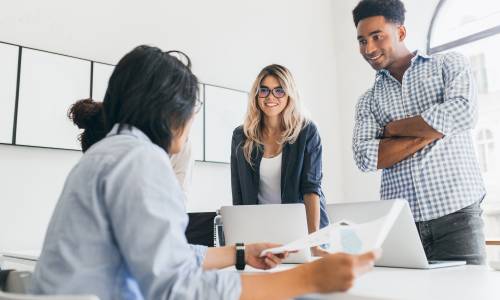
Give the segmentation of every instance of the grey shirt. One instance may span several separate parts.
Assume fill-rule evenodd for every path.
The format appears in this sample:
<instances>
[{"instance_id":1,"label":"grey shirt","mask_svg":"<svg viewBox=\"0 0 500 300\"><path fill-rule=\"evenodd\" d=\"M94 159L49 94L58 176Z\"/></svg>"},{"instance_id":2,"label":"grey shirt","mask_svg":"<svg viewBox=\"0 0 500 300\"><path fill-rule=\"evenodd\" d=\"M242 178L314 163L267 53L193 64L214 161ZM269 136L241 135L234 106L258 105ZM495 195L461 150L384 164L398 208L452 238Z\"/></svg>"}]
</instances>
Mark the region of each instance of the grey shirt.
<instances>
[{"instance_id":1,"label":"grey shirt","mask_svg":"<svg viewBox=\"0 0 500 300\"><path fill-rule=\"evenodd\" d=\"M32 291L37 294L95 294L102 300L113 299L238 299L241 291L241 278L236 272L203 271L202 264L207 248L188 244L184 234L188 221L184 201L184 195L172 169L168 156L164 150L152 143L148 137L138 129L125 125L119 133L116 125L107 137L90 148L69 174L49 225L40 259L34 273Z\"/></svg>"}]
</instances>

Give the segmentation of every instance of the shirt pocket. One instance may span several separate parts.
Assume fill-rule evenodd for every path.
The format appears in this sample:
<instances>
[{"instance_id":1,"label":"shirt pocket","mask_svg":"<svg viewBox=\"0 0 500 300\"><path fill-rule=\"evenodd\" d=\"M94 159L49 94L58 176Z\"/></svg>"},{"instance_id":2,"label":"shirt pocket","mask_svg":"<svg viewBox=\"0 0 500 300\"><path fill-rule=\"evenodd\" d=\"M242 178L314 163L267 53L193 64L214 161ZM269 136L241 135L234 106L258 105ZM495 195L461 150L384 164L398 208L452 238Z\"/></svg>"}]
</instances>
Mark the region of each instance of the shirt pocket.
<instances>
[{"instance_id":1,"label":"shirt pocket","mask_svg":"<svg viewBox=\"0 0 500 300\"><path fill-rule=\"evenodd\" d=\"M376 118L379 122L379 125L383 127L392 121L400 119L405 117L405 109L401 99L401 92L396 87L390 86L386 86L383 90L380 89L375 91L375 97L378 101L373 105L372 110L375 114Z\"/></svg>"},{"instance_id":2,"label":"shirt pocket","mask_svg":"<svg viewBox=\"0 0 500 300\"><path fill-rule=\"evenodd\" d=\"M416 97L415 101L418 105L420 113L424 112L434 105L437 104L443 103L443 95L444 85L442 76L437 75L433 75L429 77L421 80L420 80L416 86L416 90L412 94Z\"/></svg>"}]
</instances>

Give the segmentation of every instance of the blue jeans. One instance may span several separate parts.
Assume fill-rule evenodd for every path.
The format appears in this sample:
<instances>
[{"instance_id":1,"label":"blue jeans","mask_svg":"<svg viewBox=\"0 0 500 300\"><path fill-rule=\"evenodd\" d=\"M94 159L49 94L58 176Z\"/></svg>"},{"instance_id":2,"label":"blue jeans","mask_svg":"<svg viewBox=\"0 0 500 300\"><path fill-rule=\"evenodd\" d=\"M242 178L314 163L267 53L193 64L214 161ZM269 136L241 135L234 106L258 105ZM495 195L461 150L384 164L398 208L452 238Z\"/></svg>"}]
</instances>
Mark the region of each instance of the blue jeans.
<instances>
[{"instance_id":1,"label":"blue jeans","mask_svg":"<svg viewBox=\"0 0 500 300\"><path fill-rule=\"evenodd\" d=\"M467 261L467 264L484 264L486 259L485 244L485 240L483 230L484 224L481 217L482 211L480 207L481 200L471 205L448 215L429 221L415 222L428 260L462 260Z\"/></svg>"}]
</instances>

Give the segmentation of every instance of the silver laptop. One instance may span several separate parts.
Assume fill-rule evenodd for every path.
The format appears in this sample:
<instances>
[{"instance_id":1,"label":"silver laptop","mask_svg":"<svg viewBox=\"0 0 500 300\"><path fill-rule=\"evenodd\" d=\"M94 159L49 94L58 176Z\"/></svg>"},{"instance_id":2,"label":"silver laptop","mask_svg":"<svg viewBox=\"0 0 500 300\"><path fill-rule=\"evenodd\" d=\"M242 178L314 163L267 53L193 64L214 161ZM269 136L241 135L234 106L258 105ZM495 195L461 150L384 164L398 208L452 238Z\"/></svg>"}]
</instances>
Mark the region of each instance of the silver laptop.
<instances>
[{"instance_id":1,"label":"silver laptop","mask_svg":"<svg viewBox=\"0 0 500 300\"><path fill-rule=\"evenodd\" d=\"M225 240L226 244L230 245L239 242L247 243L266 242L285 244L308 235L306 213L304 204L299 203L297 204L277 204L255 205L227 206L222 207L220 211L222 218ZM306 249L290 255L283 263L303 263L311 260L310 250Z\"/></svg>"},{"instance_id":2,"label":"silver laptop","mask_svg":"<svg viewBox=\"0 0 500 300\"><path fill-rule=\"evenodd\" d=\"M427 269L463 265L466 261L428 261L424 250L412 215L406 200L383 200L381 201L359 202L328 204L327 209L328 214L332 222L338 221L344 219L357 223L361 223L373 220L382 216L388 213L395 202L400 201L404 202L403 208L382 245L382 257L376 262L376 266Z\"/></svg>"}]
</instances>

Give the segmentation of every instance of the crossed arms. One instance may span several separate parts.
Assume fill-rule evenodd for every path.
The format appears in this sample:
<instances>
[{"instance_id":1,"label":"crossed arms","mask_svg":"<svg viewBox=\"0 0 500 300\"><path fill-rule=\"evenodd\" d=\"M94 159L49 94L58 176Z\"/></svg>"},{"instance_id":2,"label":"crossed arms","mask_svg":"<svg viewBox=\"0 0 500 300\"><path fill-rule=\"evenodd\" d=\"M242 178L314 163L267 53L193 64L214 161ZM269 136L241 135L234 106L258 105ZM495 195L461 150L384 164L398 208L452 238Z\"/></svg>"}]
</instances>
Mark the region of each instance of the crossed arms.
<instances>
[{"instance_id":1,"label":"crossed arms","mask_svg":"<svg viewBox=\"0 0 500 300\"><path fill-rule=\"evenodd\" d=\"M377 169L383 169L388 168L412 155L434 141L441 139L444 135L427 124L421 116L417 116L409 118L394 121L387 124L384 129L383 136L379 143L378 154Z\"/></svg>"},{"instance_id":2,"label":"crossed arms","mask_svg":"<svg viewBox=\"0 0 500 300\"><path fill-rule=\"evenodd\" d=\"M437 102L429 107L419 115L391 122L387 124L380 124L380 120L376 118L376 107L373 96L373 90L370 90L362 96L356 108L355 125L353 139L353 149L355 161L359 169L366 172L390 167L404 160L428 145L445 136L453 136L473 128L477 118L477 107L474 84L467 60L464 56L456 53L451 53L443 58L442 65L442 75L445 83L438 87L443 89L442 102ZM408 101L419 101L415 99L404 99Z\"/></svg>"}]
</instances>

